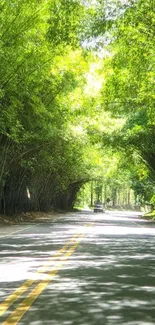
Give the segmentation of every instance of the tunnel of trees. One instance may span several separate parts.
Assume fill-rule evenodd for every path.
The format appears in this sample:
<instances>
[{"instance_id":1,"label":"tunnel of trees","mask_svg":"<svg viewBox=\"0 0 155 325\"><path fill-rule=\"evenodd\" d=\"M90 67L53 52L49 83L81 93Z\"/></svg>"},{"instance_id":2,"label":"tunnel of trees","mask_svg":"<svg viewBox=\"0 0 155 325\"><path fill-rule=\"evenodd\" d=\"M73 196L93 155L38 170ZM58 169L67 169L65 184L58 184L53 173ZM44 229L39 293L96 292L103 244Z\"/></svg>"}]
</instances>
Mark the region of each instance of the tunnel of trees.
<instances>
[{"instance_id":1,"label":"tunnel of trees","mask_svg":"<svg viewBox=\"0 0 155 325\"><path fill-rule=\"evenodd\" d=\"M111 184L112 193L118 193L121 188L131 188L141 201L154 203L155 199L154 191L155 187L155 83L155 7L151 0L109 0L105 1L81 0L2 0L0 6L0 166L0 213L11 215L22 212L33 211L48 211L52 208L68 209L73 207L77 194L82 186L88 182L100 179L105 186Z\"/></svg>"}]
</instances>

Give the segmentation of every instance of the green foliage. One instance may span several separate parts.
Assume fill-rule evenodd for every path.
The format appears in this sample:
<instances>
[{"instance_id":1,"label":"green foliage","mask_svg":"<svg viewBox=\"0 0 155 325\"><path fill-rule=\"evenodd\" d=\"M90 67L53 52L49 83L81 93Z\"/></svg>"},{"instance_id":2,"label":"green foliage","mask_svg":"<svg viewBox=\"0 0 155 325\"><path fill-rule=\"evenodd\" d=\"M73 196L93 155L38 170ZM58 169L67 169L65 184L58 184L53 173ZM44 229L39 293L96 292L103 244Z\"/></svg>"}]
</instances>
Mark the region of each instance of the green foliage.
<instances>
[{"instance_id":1,"label":"green foliage","mask_svg":"<svg viewBox=\"0 0 155 325\"><path fill-rule=\"evenodd\" d=\"M0 182L0 211L4 213L13 213L23 210L32 210L36 209L43 210L49 209L53 206L65 207L72 206L75 195L81 185L91 177L93 165L85 153L85 145L93 150L86 129L89 121L86 117L86 109L89 104L89 96L84 91L86 80L86 75L89 69L87 59L82 50L78 49L82 30L81 22L87 8L78 1L25 1L12 1L8 0L1 5L0 20L0 68L1 72L0 77L1 84L0 93L0 103L1 107L0 120L1 130L0 134L1 152L0 165L1 169ZM30 200L27 196L27 188L29 189ZM85 114L81 111L85 105Z\"/></svg>"},{"instance_id":2,"label":"green foliage","mask_svg":"<svg viewBox=\"0 0 155 325\"><path fill-rule=\"evenodd\" d=\"M51 2L50 7L50 15L49 22L50 26L48 32L48 36L49 40L57 46L59 45L62 46L70 45L75 46L79 43L80 37L80 33L82 30L82 19L84 16L84 6L80 4L80 1L72 0L55 0Z\"/></svg>"},{"instance_id":3,"label":"green foliage","mask_svg":"<svg viewBox=\"0 0 155 325\"><path fill-rule=\"evenodd\" d=\"M153 2L149 1L140 0L135 2L129 2L128 6L120 12L111 29L111 38L109 48L109 54L105 61L105 65L104 72L106 81L102 90L102 104L107 111L114 117L120 118L124 117L124 124L121 130L117 132L113 132L109 135L105 130L103 138L104 144L112 147L125 153L131 157L135 151L150 170L147 182L140 184L137 178L139 189L135 189L135 192L140 190L143 197L147 200L150 195L152 178L154 178L155 166L155 149L154 142L155 130L154 123L155 119L154 110L154 77L155 73L154 66L155 59L154 52L154 30L155 14Z\"/></svg>"},{"instance_id":4,"label":"green foliage","mask_svg":"<svg viewBox=\"0 0 155 325\"><path fill-rule=\"evenodd\" d=\"M150 191L147 200L154 194L148 179L154 177L155 165L155 153L154 138L155 134L154 91L154 44L154 29L155 13L151 2L142 0L134 2L130 0L125 6L119 1L97 2L74 0L63 0L45 1L7 0L1 2L0 19L0 142L1 147L0 168L0 211L4 213L13 213L18 211L39 209L46 210L54 206L64 208L71 207L81 186L91 180L105 184L109 184L113 192L122 186L132 186L137 194L141 188L141 194L146 198L146 191ZM145 181L140 179L139 175L141 168L145 174L144 160L151 172L147 174ZM134 166L138 155L141 159L136 170ZM29 188L30 198L26 195Z\"/></svg>"}]
</instances>

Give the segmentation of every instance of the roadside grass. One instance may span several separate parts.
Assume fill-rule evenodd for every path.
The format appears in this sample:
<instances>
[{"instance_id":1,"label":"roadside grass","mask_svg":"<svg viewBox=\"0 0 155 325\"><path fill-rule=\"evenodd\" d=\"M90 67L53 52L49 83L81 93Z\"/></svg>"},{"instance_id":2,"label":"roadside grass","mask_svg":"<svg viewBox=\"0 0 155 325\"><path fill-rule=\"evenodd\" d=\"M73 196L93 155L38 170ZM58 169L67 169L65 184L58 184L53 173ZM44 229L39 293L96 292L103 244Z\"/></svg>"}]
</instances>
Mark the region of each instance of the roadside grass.
<instances>
[{"instance_id":1,"label":"roadside grass","mask_svg":"<svg viewBox=\"0 0 155 325\"><path fill-rule=\"evenodd\" d=\"M155 210L153 210L143 215L143 217L147 218L151 220L155 220Z\"/></svg>"}]
</instances>

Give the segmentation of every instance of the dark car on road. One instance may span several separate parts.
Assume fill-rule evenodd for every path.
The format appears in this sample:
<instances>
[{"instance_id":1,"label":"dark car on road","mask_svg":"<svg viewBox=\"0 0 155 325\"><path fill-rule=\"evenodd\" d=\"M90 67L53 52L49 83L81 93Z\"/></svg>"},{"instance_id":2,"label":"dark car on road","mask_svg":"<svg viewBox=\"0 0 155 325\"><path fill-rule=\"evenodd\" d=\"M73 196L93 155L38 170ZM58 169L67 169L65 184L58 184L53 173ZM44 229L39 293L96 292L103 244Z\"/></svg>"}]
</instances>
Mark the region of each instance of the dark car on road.
<instances>
[{"instance_id":1,"label":"dark car on road","mask_svg":"<svg viewBox=\"0 0 155 325\"><path fill-rule=\"evenodd\" d=\"M101 213L105 212L104 205L101 203L96 203L94 206L94 212L103 212Z\"/></svg>"}]
</instances>

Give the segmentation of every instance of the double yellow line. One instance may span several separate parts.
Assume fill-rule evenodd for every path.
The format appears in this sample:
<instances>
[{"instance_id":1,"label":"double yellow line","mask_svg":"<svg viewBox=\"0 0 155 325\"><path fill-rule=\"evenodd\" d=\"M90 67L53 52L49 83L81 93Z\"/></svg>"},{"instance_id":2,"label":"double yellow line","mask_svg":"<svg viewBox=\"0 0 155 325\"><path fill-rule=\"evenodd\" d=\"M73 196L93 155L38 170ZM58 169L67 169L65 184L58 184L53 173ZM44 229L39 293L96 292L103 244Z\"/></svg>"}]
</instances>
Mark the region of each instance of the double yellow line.
<instances>
[{"instance_id":1,"label":"double yellow line","mask_svg":"<svg viewBox=\"0 0 155 325\"><path fill-rule=\"evenodd\" d=\"M35 274L41 273L45 273L53 264L53 262L61 262L55 266L46 274L46 278L42 280L38 280L28 279L17 289L0 304L0 316L2 316L16 300L22 296L31 286L33 284L37 282L36 286L31 290L27 297L22 300L15 309L1 325L10 325L8 324L16 325L27 311L29 310L33 303L42 292L52 280L59 270L61 269L65 262L72 255L76 248L79 244L84 234L76 233L71 239L71 240L66 243L48 263L40 268ZM86 226L91 226L94 224L90 224Z\"/></svg>"}]
</instances>

